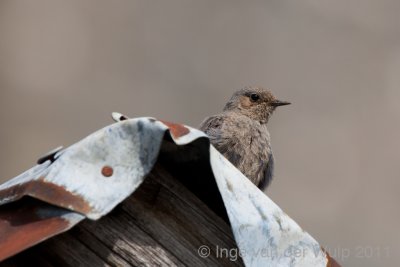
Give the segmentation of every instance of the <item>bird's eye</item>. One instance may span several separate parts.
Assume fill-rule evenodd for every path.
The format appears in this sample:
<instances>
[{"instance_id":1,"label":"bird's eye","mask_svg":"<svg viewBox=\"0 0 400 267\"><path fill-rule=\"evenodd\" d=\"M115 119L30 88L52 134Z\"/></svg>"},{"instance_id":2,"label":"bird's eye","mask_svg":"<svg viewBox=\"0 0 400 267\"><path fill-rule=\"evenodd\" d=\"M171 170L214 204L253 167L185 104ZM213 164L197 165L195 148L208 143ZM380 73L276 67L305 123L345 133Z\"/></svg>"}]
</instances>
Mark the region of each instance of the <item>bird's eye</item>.
<instances>
[{"instance_id":1,"label":"bird's eye","mask_svg":"<svg viewBox=\"0 0 400 267\"><path fill-rule=\"evenodd\" d=\"M250 95L250 97L251 101L255 102L259 100L260 96L258 94L254 93Z\"/></svg>"}]
</instances>

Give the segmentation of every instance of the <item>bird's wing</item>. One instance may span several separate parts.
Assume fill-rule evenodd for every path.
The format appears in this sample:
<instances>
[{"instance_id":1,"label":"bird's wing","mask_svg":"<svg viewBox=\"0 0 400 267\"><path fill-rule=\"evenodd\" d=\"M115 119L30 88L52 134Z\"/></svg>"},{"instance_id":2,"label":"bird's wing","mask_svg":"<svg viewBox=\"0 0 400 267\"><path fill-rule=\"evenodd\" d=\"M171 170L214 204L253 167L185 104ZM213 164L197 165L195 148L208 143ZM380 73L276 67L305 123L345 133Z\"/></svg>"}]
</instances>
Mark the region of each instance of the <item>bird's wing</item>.
<instances>
[{"instance_id":1,"label":"bird's wing","mask_svg":"<svg viewBox=\"0 0 400 267\"><path fill-rule=\"evenodd\" d=\"M269 156L268 162L265 167L264 172L263 178L261 180L258 186L261 190L263 190L268 187L268 186L271 182L273 178L274 168L274 157L272 151L269 153L268 154L268 158Z\"/></svg>"},{"instance_id":2,"label":"bird's wing","mask_svg":"<svg viewBox=\"0 0 400 267\"><path fill-rule=\"evenodd\" d=\"M224 118L221 116L217 115L206 118L201 124L200 123L199 129L206 133L209 136L211 143L215 143L212 141L216 141L221 139L222 133L222 127L224 123Z\"/></svg>"},{"instance_id":3,"label":"bird's wing","mask_svg":"<svg viewBox=\"0 0 400 267\"><path fill-rule=\"evenodd\" d=\"M244 154L243 146L237 146L237 143L241 141L235 135L238 129L236 128L239 121L240 123L240 118L235 118L235 122L232 122L232 118L228 115L223 113L216 115L212 116L205 119L200 126L200 129L206 133L209 137L211 144L223 155L234 165L239 168L240 163L243 159Z\"/></svg>"}]
</instances>

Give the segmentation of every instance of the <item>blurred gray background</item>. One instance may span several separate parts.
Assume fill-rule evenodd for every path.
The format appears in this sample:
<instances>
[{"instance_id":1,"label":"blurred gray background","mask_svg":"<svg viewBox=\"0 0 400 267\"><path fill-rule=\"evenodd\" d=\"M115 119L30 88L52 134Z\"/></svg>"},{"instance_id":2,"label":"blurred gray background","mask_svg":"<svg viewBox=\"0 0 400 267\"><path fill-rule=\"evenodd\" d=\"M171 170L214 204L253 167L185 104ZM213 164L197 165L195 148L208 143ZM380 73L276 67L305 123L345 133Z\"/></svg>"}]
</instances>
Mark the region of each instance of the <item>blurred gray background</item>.
<instances>
[{"instance_id":1,"label":"blurred gray background","mask_svg":"<svg viewBox=\"0 0 400 267\"><path fill-rule=\"evenodd\" d=\"M267 86L281 99L291 101L293 105L281 108L273 115L270 126L276 160L276 177L267 194L345 266L397 266L399 249L399 205L400 95L400 1L388 0L293 1L283 0L261 1L204 1L173 0L168 1L42 0L0 0L0 181L17 175L34 164L38 156L59 145L70 145L96 130L111 123L110 112L118 111L132 117L151 116L197 127L205 116L219 112L233 91L247 85Z\"/></svg>"}]
</instances>

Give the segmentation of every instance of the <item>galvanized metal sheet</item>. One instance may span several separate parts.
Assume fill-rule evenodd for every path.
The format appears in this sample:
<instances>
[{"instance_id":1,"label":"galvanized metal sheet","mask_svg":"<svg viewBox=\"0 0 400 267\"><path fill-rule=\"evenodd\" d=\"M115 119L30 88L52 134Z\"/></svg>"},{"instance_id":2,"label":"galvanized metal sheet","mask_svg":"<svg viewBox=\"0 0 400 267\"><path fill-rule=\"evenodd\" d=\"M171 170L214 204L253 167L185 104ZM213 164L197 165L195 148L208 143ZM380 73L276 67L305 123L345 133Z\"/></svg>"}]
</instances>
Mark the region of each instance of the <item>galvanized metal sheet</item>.
<instances>
[{"instance_id":1,"label":"galvanized metal sheet","mask_svg":"<svg viewBox=\"0 0 400 267\"><path fill-rule=\"evenodd\" d=\"M105 215L137 189L156 162L166 131L170 134L173 141L178 145L184 145L206 136L203 132L183 125L148 118L128 119L124 115L113 114L114 119L120 122L104 128L59 153L36 167L0 186L0 205L17 200L24 196L29 196L70 211L68 216L75 224L85 217L95 220ZM275 204L245 177L216 150L210 145L210 163L230 220L234 235L246 266L329 266L330 262L328 256L314 239L306 233ZM49 236L44 233L42 237L33 235L30 240L18 247L14 247L9 253L18 251ZM0 251L15 237L11 236L6 241L0 238ZM23 232L29 234L23 223L14 236ZM0 233L9 228L0 222ZM65 215L55 216L65 219Z\"/></svg>"},{"instance_id":2,"label":"galvanized metal sheet","mask_svg":"<svg viewBox=\"0 0 400 267\"><path fill-rule=\"evenodd\" d=\"M182 145L192 141L197 138L205 135L198 131L194 131L188 127L172 123L157 121L151 118L142 118L123 121L100 130L65 150L51 166L48 161L38 166L0 186L0 204L15 200L27 195L55 205L81 213L91 219L97 219L111 211L114 207L130 195L141 183L146 174L148 174L156 161L164 134L169 129L172 137L177 144Z\"/></svg>"},{"instance_id":3,"label":"galvanized metal sheet","mask_svg":"<svg viewBox=\"0 0 400 267\"><path fill-rule=\"evenodd\" d=\"M328 262L326 255L322 250L318 242L305 232L270 199L262 192L213 147L210 150L211 165L229 217L237 244L246 266L327 266Z\"/></svg>"}]
</instances>

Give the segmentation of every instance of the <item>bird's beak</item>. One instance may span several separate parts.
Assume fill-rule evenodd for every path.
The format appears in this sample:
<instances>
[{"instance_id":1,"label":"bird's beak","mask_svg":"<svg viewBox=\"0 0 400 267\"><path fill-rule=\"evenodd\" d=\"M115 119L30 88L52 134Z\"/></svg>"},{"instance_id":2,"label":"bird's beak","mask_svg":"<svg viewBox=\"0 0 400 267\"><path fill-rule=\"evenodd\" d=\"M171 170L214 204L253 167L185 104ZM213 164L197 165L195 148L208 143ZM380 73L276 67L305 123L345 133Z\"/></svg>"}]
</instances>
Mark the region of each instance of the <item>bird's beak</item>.
<instances>
[{"instance_id":1,"label":"bird's beak","mask_svg":"<svg viewBox=\"0 0 400 267\"><path fill-rule=\"evenodd\" d=\"M274 100L270 102L270 105L275 107L287 105L289 105L292 103L285 101L278 100Z\"/></svg>"}]
</instances>

